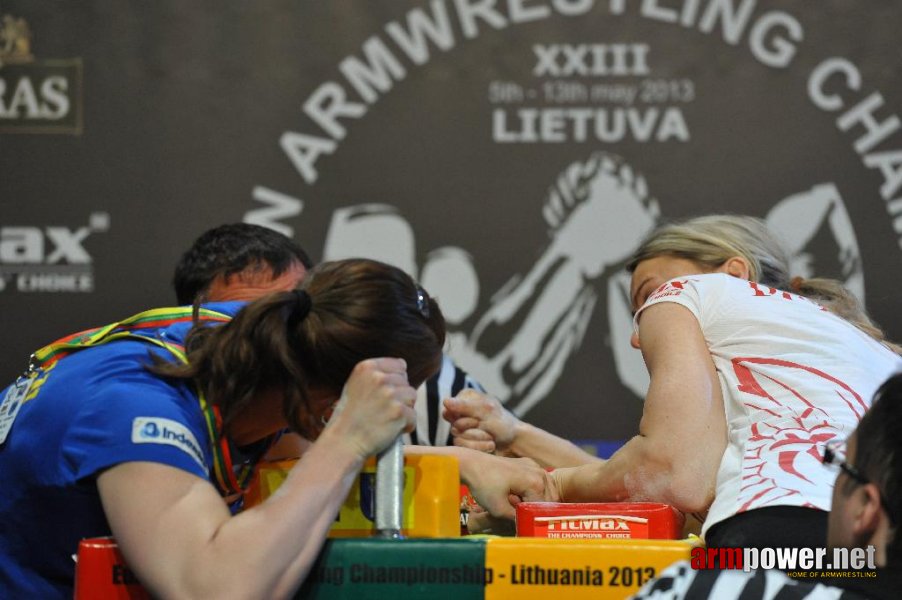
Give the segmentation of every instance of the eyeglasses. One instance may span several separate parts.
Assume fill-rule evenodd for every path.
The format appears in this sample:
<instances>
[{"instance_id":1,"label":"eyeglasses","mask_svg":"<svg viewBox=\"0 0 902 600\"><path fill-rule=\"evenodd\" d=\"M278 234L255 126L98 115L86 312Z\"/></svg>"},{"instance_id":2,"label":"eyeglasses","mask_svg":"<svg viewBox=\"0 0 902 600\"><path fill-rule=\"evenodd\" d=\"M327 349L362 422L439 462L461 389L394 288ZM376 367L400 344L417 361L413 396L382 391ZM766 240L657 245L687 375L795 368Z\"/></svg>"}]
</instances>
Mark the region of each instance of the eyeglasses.
<instances>
[{"instance_id":1,"label":"eyeglasses","mask_svg":"<svg viewBox=\"0 0 902 600\"><path fill-rule=\"evenodd\" d=\"M870 483L870 480L855 467L846 462L847 454L847 444L846 440L832 440L825 445L824 451L823 464L830 466L837 467L858 483L863 484Z\"/></svg>"},{"instance_id":2,"label":"eyeglasses","mask_svg":"<svg viewBox=\"0 0 902 600\"><path fill-rule=\"evenodd\" d=\"M868 484L873 482L858 469L847 462L847 440L832 440L825 445L822 463L825 465L835 467L839 469L859 484L863 485ZM883 492L877 484L880 501L890 521L895 522Z\"/></svg>"}]
</instances>

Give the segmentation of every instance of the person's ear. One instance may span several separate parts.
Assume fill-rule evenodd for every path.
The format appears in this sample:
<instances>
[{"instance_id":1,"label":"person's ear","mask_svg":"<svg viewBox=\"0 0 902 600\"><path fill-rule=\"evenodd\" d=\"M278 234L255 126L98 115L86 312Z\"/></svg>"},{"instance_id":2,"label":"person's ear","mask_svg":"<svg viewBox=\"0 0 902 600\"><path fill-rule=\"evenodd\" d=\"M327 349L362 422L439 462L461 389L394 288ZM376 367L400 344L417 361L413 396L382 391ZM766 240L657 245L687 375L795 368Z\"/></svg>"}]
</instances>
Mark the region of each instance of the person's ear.
<instances>
[{"instance_id":1,"label":"person's ear","mask_svg":"<svg viewBox=\"0 0 902 600\"><path fill-rule=\"evenodd\" d=\"M852 527L852 533L857 543L866 543L870 541L880 525L883 512L879 489L875 483L861 484L855 494L855 507L851 516L853 520Z\"/></svg>"},{"instance_id":2,"label":"person's ear","mask_svg":"<svg viewBox=\"0 0 902 600\"><path fill-rule=\"evenodd\" d=\"M745 280L751 280L751 267L749 263L745 258L739 256L735 256L726 260L716 271L721 272Z\"/></svg>"}]
</instances>

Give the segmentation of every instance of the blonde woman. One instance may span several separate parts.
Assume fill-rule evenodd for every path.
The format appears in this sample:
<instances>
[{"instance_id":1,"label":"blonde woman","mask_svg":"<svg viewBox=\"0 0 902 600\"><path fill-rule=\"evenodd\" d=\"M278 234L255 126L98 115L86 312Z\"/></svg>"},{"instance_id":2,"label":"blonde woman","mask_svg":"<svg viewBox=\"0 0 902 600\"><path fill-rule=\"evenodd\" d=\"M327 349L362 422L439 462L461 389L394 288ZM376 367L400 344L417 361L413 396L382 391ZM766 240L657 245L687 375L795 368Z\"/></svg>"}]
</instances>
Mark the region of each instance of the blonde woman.
<instances>
[{"instance_id":1,"label":"blonde woman","mask_svg":"<svg viewBox=\"0 0 902 600\"><path fill-rule=\"evenodd\" d=\"M632 274L630 295L635 317L634 347L640 348L652 378L638 434L608 461L553 473L561 497L566 500L652 499L668 502L687 512L705 513L703 528L709 546L824 546L833 483L820 466L824 443L851 435L880 383L902 366L896 347L888 343L841 284L832 280L790 278L785 252L760 220L748 217L708 216L658 228L638 249L628 267Z\"/></svg>"},{"instance_id":2,"label":"blonde woman","mask_svg":"<svg viewBox=\"0 0 902 600\"><path fill-rule=\"evenodd\" d=\"M651 379L638 434L607 461L587 460L580 466L556 469L551 476L555 494L564 501L652 500L666 502L701 518L707 543L712 546L823 546L833 482L820 466L824 443L848 436L855 428L880 383L902 366L897 347L887 342L850 294L836 280L791 278L786 255L762 221L747 216L705 216L658 228L644 241L629 263L635 332L631 343L642 351ZM503 439L507 448L520 448L518 454L530 456L529 448L542 448L547 456L531 456L546 464L568 454L566 443L552 444L548 433L519 425L494 407L476 416L453 400L446 411L460 438L482 444Z\"/></svg>"}]
</instances>

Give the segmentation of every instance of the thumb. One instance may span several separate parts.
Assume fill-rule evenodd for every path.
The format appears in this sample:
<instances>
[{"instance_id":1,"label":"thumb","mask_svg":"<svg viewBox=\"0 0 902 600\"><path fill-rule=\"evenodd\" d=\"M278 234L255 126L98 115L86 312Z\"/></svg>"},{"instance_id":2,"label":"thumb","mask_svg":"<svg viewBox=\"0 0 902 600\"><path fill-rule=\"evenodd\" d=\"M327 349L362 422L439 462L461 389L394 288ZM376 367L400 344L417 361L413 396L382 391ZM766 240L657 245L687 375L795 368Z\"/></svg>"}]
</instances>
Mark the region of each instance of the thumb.
<instances>
[{"instance_id":1,"label":"thumb","mask_svg":"<svg viewBox=\"0 0 902 600\"><path fill-rule=\"evenodd\" d=\"M537 472L531 469L522 469L516 476L512 477L509 483L509 492L510 496L515 496L524 501L544 501L548 484L549 475L540 468ZM529 460L527 459L517 459L520 460Z\"/></svg>"},{"instance_id":2,"label":"thumb","mask_svg":"<svg viewBox=\"0 0 902 600\"><path fill-rule=\"evenodd\" d=\"M446 421L453 422L460 416L461 416L457 409L457 402L455 398L451 397L443 399L443 405L442 416Z\"/></svg>"},{"instance_id":3,"label":"thumb","mask_svg":"<svg viewBox=\"0 0 902 600\"><path fill-rule=\"evenodd\" d=\"M474 404L472 400L465 395L460 395L445 399L445 408L458 416L475 416L478 412L478 408Z\"/></svg>"}]
</instances>

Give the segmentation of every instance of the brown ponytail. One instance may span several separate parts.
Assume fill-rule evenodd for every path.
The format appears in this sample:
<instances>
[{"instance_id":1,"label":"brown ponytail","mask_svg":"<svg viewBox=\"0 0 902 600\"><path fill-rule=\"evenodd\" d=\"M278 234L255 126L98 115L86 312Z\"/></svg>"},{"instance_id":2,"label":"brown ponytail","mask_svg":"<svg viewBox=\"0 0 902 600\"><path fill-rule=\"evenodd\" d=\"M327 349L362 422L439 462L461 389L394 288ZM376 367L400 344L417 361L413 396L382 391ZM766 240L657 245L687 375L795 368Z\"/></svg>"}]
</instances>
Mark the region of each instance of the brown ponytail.
<instances>
[{"instance_id":1,"label":"brown ponytail","mask_svg":"<svg viewBox=\"0 0 902 600\"><path fill-rule=\"evenodd\" d=\"M276 390L284 394L283 415L292 428L306 434L317 431L319 418L310 402L308 391L312 388L338 398L356 363L369 358L385 356L406 359L410 385L416 387L439 368L445 333L444 320L438 305L399 269L375 261L355 259L324 263L311 270L300 289L268 295L245 306L230 323L217 327L196 324L186 340L188 365L157 364L151 369L164 376L195 379L211 403L219 406L226 429L239 413L251 406L261 391Z\"/></svg>"},{"instance_id":2,"label":"brown ponytail","mask_svg":"<svg viewBox=\"0 0 902 600\"><path fill-rule=\"evenodd\" d=\"M791 291L808 298L820 304L835 314L841 317L897 354L902 354L902 346L889 341L882 330L868 316L857 298L837 280L825 278L814 278L806 279L796 276L790 283Z\"/></svg>"}]
</instances>

